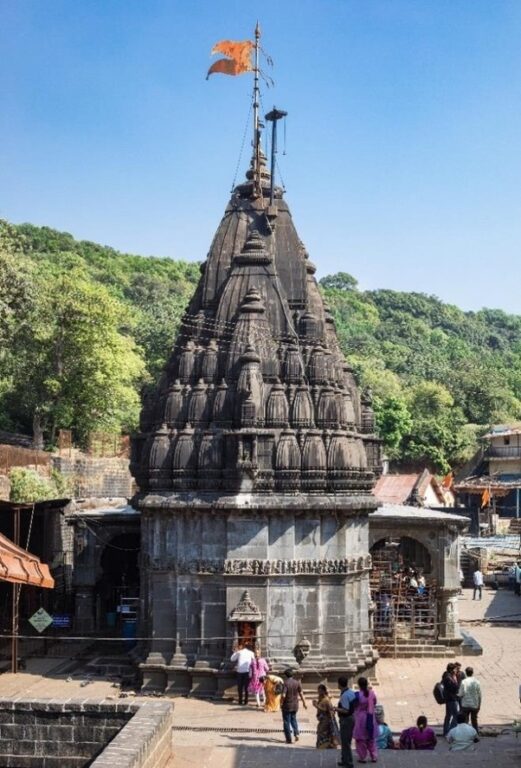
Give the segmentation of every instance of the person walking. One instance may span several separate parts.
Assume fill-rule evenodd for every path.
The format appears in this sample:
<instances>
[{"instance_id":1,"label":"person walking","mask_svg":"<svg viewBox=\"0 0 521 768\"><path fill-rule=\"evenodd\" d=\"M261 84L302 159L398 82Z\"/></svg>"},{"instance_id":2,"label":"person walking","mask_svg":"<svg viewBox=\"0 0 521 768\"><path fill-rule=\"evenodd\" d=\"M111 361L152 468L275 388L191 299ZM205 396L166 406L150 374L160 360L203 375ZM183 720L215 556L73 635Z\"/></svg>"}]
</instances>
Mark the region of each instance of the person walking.
<instances>
[{"instance_id":1,"label":"person walking","mask_svg":"<svg viewBox=\"0 0 521 768\"><path fill-rule=\"evenodd\" d=\"M292 669L287 669L284 674L286 679L284 683L281 700L282 704L282 713L284 734L286 739L286 743L291 744L293 735L295 741L299 741L299 728L297 718L297 714L299 706L299 699L302 703L304 708L307 709L307 705L303 695L302 688L300 682L294 679Z\"/></svg>"},{"instance_id":2,"label":"person walking","mask_svg":"<svg viewBox=\"0 0 521 768\"><path fill-rule=\"evenodd\" d=\"M445 737L451 728L455 727L457 723L457 717L459 710L458 698L459 684L456 675L456 668L454 663L449 663L446 668L441 680L444 689L445 705L445 715L443 729L443 734Z\"/></svg>"},{"instance_id":3,"label":"person walking","mask_svg":"<svg viewBox=\"0 0 521 768\"><path fill-rule=\"evenodd\" d=\"M358 702L355 711L355 722L353 732L359 762L364 763L368 761L366 759L368 755L372 762L377 762L377 755L378 753L376 744L377 726L375 715L375 709L377 702L376 696L373 690L369 685L367 678L361 676L358 680Z\"/></svg>"},{"instance_id":4,"label":"person walking","mask_svg":"<svg viewBox=\"0 0 521 768\"><path fill-rule=\"evenodd\" d=\"M483 599L482 598L483 578L484 577L478 566L478 568L473 572L473 585L474 583L473 600L477 599L476 598L476 593L480 594L479 595L479 600Z\"/></svg>"},{"instance_id":5,"label":"person walking","mask_svg":"<svg viewBox=\"0 0 521 768\"><path fill-rule=\"evenodd\" d=\"M250 664L249 673L249 681L248 692L255 695L258 710L266 705L265 684L266 677L269 671L269 666L265 658L261 656L260 649L256 648L254 657Z\"/></svg>"},{"instance_id":6,"label":"person walking","mask_svg":"<svg viewBox=\"0 0 521 768\"><path fill-rule=\"evenodd\" d=\"M238 693L238 701L239 705L248 705L248 688L250 676L250 667L251 663L254 658L254 653L242 643L239 643L232 654L231 658L231 662L236 664L237 683Z\"/></svg>"},{"instance_id":7,"label":"person walking","mask_svg":"<svg viewBox=\"0 0 521 768\"><path fill-rule=\"evenodd\" d=\"M466 677L461 681L458 693L460 701L461 711L465 718L464 722L468 723L470 718L471 725L479 735L478 722L478 715L481 705L481 686L478 680L474 676L474 671L472 667L467 667L465 671Z\"/></svg>"},{"instance_id":8,"label":"person walking","mask_svg":"<svg viewBox=\"0 0 521 768\"><path fill-rule=\"evenodd\" d=\"M343 676L338 678L338 686L341 692L337 707L337 712L339 719L339 724L341 748L341 758L337 765L347 768L353 768L353 756L351 746L354 724L354 712L357 700L357 694L349 687L347 677Z\"/></svg>"}]
</instances>

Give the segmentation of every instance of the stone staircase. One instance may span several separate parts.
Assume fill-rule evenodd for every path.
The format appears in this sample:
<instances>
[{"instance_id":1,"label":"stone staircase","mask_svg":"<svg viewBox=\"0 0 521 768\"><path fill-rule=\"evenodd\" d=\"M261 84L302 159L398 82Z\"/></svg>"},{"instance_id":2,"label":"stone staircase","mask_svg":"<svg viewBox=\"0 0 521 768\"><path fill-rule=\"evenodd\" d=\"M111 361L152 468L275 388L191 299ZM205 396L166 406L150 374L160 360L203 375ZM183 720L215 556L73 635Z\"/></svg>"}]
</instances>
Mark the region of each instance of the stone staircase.
<instances>
[{"instance_id":1,"label":"stone staircase","mask_svg":"<svg viewBox=\"0 0 521 768\"><path fill-rule=\"evenodd\" d=\"M509 524L509 528L508 532L512 535L521 535L521 518L511 518Z\"/></svg>"},{"instance_id":2,"label":"stone staircase","mask_svg":"<svg viewBox=\"0 0 521 768\"><path fill-rule=\"evenodd\" d=\"M411 658L415 657L434 658L454 658L456 654L454 648L442 644L428 643L413 639L397 639L396 643L392 640L388 641L380 639L375 644L381 657L386 658Z\"/></svg>"}]
</instances>

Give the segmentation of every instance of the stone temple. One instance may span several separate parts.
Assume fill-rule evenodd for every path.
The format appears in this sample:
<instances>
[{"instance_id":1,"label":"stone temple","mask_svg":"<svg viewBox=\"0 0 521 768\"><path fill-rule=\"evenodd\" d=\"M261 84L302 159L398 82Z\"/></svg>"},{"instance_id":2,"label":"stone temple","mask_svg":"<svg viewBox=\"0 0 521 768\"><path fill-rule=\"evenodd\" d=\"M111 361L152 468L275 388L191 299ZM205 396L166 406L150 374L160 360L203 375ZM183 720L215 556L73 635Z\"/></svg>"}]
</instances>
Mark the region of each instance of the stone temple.
<instances>
[{"instance_id":1,"label":"stone temple","mask_svg":"<svg viewBox=\"0 0 521 768\"><path fill-rule=\"evenodd\" d=\"M229 660L233 643L238 638L261 649L276 671L292 665L307 684L372 669L377 655L371 645L369 621L369 583L368 514L378 506L370 491L380 467L380 445L369 400L362 398L340 348L332 316L325 307L315 279L315 269L297 233L281 188L270 189L271 181L262 153L256 152L245 182L235 187L202 269L200 281L184 316L172 352L155 391L144 399L139 434L134 438L131 468L140 489L133 502L142 515L142 635L152 638L142 655L143 688L150 691L223 696L234 682Z\"/></svg>"}]
</instances>

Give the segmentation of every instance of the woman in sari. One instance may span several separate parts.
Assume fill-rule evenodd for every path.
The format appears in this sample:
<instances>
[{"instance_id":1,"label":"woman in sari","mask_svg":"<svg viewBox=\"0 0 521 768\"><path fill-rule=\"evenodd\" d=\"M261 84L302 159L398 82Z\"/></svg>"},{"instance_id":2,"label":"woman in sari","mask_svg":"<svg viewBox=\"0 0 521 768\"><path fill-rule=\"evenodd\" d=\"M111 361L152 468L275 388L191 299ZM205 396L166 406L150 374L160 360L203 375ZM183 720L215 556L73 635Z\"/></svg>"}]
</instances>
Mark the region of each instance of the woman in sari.
<instances>
[{"instance_id":1,"label":"woman in sari","mask_svg":"<svg viewBox=\"0 0 521 768\"><path fill-rule=\"evenodd\" d=\"M280 709L280 701L284 683L282 678L270 672L266 677L264 682L265 698L265 712L278 712Z\"/></svg>"},{"instance_id":2,"label":"woman in sari","mask_svg":"<svg viewBox=\"0 0 521 768\"><path fill-rule=\"evenodd\" d=\"M367 678L361 677L358 681L358 704L355 710L355 721L353 733L359 762L367 762L366 758L369 756L372 762L377 762L377 747L376 743L377 729L377 725L375 715L375 709L377 702L376 696L369 684Z\"/></svg>"},{"instance_id":3,"label":"woman in sari","mask_svg":"<svg viewBox=\"0 0 521 768\"><path fill-rule=\"evenodd\" d=\"M266 704L265 685L266 676L269 671L269 666L266 660L261 656L260 649L255 649L255 655L251 662L249 672L250 677L248 689L248 692L255 695L256 699L257 707L259 709Z\"/></svg>"},{"instance_id":4,"label":"woman in sari","mask_svg":"<svg viewBox=\"0 0 521 768\"><path fill-rule=\"evenodd\" d=\"M326 686L322 684L318 686L318 699L313 700L312 702L317 711L317 738L316 745L318 749L336 749L339 743L339 730L335 720L334 707L330 700Z\"/></svg>"}]
</instances>

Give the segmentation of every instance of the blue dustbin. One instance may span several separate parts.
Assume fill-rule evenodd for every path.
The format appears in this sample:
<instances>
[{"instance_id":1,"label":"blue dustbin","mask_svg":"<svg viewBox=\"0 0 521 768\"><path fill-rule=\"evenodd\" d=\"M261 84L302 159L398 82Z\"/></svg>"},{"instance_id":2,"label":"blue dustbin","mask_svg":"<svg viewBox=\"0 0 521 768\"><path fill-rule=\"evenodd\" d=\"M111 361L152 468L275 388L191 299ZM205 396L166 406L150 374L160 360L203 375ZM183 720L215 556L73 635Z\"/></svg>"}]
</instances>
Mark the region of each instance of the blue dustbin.
<instances>
[{"instance_id":1,"label":"blue dustbin","mask_svg":"<svg viewBox=\"0 0 521 768\"><path fill-rule=\"evenodd\" d=\"M128 649L134 647L136 643L137 623L137 619L124 619L122 627L122 637L126 640L125 644Z\"/></svg>"}]
</instances>

